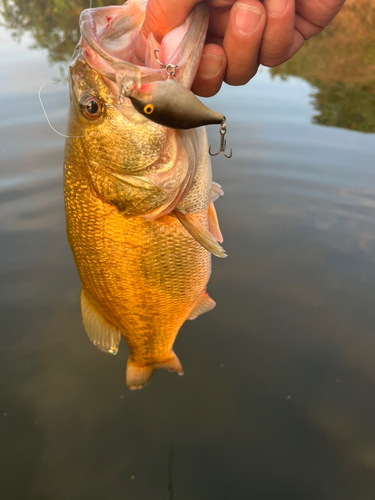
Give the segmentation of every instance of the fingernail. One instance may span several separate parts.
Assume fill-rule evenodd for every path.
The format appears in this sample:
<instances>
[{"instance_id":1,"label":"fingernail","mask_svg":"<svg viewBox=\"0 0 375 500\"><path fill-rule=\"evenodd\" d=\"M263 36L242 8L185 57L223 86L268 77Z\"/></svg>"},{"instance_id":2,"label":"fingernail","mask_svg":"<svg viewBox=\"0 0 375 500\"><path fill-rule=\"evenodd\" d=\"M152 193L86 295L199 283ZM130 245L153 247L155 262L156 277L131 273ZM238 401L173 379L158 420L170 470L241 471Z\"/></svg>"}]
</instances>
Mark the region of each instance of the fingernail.
<instances>
[{"instance_id":1,"label":"fingernail","mask_svg":"<svg viewBox=\"0 0 375 500\"><path fill-rule=\"evenodd\" d=\"M209 79L213 78L218 75L221 69L223 60L223 56L219 56L212 54L204 54L201 58L198 71L199 76L204 79Z\"/></svg>"},{"instance_id":2,"label":"fingernail","mask_svg":"<svg viewBox=\"0 0 375 500\"><path fill-rule=\"evenodd\" d=\"M258 8L245 4L239 3L235 3L235 14L234 21L235 27L238 33L242 35L250 35L254 33L260 21L262 16L262 12Z\"/></svg>"},{"instance_id":3,"label":"fingernail","mask_svg":"<svg viewBox=\"0 0 375 500\"><path fill-rule=\"evenodd\" d=\"M288 0L269 0L267 4L267 10L269 14L278 16L282 15L285 11L288 3Z\"/></svg>"}]
</instances>

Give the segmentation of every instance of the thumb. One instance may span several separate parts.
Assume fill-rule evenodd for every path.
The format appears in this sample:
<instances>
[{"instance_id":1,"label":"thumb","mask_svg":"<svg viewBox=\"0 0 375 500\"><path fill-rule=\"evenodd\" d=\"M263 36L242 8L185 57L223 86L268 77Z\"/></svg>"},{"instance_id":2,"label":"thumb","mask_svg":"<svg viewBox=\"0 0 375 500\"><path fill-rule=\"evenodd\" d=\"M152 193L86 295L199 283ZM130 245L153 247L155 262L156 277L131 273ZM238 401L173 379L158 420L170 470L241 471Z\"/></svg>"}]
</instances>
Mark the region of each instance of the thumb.
<instances>
[{"instance_id":1,"label":"thumb","mask_svg":"<svg viewBox=\"0 0 375 500\"><path fill-rule=\"evenodd\" d=\"M167 0L149 0L146 8L145 17L143 28L144 33L147 37L151 32L159 43L166 34L175 28L183 24L194 6L202 1L200 0L179 0L175 1Z\"/></svg>"}]
</instances>

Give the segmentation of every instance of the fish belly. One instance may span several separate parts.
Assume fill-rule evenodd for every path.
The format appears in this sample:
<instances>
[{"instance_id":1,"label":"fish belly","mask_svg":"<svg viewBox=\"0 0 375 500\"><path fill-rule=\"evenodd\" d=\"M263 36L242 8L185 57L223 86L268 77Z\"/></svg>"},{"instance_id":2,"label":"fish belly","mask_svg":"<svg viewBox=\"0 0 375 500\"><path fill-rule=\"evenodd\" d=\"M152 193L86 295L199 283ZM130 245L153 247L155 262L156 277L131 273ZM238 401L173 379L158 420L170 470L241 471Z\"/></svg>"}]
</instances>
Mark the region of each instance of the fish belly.
<instances>
[{"instance_id":1,"label":"fish belly","mask_svg":"<svg viewBox=\"0 0 375 500\"><path fill-rule=\"evenodd\" d=\"M73 252L84 292L103 319L121 332L129 346L132 360L139 365L148 365L161 363L170 358L175 337L204 292L211 272L211 254L197 243L180 224L176 217L168 215L155 220L148 220L141 217L126 218L113 206L98 198L92 188L88 179L72 166L65 164L65 199L68 240ZM207 228L207 210L193 214Z\"/></svg>"}]
</instances>

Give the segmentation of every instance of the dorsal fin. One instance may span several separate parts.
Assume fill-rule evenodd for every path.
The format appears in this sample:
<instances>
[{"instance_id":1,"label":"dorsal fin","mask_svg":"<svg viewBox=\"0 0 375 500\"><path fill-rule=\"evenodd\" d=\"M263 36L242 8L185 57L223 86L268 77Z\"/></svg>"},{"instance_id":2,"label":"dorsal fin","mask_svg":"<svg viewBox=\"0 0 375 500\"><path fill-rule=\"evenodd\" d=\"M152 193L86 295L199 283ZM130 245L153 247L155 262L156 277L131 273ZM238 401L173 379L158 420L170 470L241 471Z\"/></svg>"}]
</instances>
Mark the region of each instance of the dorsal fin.
<instances>
[{"instance_id":1,"label":"dorsal fin","mask_svg":"<svg viewBox=\"0 0 375 500\"><path fill-rule=\"evenodd\" d=\"M179 221L183 226L196 241L207 250L214 255L221 258L226 258L227 256L224 249L220 245L214 238L208 230L192 215L183 213L176 210L175 209L174 213Z\"/></svg>"},{"instance_id":2,"label":"dorsal fin","mask_svg":"<svg viewBox=\"0 0 375 500\"><path fill-rule=\"evenodd\" d=\"M219 197L224 195L224 193L221 186L217 183L216 182L212 182L212 201L216 201Z\"/></svg>"}]
</instances>

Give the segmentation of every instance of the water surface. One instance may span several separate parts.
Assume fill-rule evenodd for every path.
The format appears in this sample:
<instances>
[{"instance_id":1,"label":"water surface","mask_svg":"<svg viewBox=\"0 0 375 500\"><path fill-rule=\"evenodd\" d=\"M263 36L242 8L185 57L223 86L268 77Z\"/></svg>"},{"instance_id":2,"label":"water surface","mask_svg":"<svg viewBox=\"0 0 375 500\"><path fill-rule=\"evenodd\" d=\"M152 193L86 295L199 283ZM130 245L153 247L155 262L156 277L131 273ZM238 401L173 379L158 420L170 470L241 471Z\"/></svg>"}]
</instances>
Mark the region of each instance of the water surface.
<instances>
[{"instance_id":1,"label":"water surface","mask_svg":"<svg viewBox=\"0 0 375 500\"><path fill-rule=\"evenodd\" d=\"M80 284L66 239L62 187L63 138L55 134L46 123L37 95L40 85L61 77L59 67L48 65L48 50L28 48L36 41L27 34L18 45L4 27L0 32L0 142L1 160L0 183L0 289L1 297L0 376L0 449L2 497L12 500L152 499L279 500L372 500L375 495L375 308L375 134L314 124L316 87L296 75L284 80L263 69L245 88L224 88L209 104L228 116L228 146L233 148L232 160L217 156L213 161L214 179L222 185L226 195L216 203L228 259L213 259L213 271L208 290L217 303L215 310L183 326L174 347L186 371L183 379L158 370L151 384L139 393L126 390L124 376L128 350L123 341L117 357L103 354L91 344L83 329L79 306ZM45 85L42 97L52 124L64 133L68 96L66 87ZM215 149L219 141L218 127L209 127L209 139Z\"/></svg>"}]
</instances>

